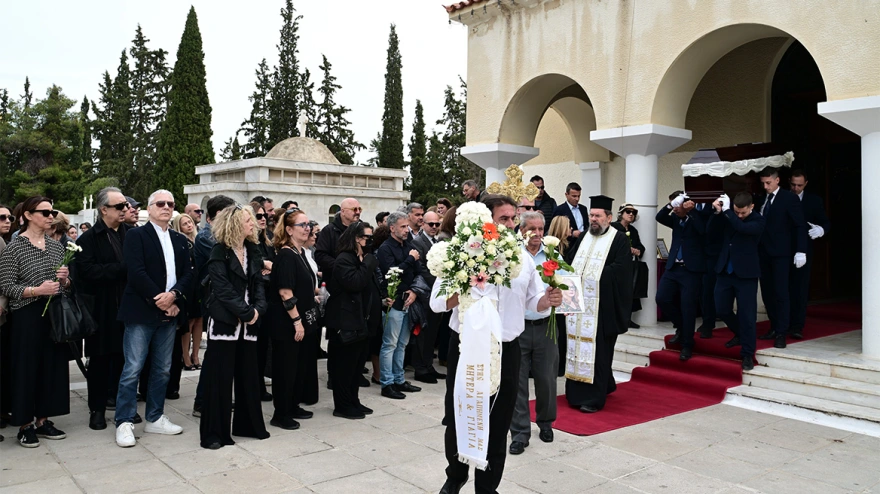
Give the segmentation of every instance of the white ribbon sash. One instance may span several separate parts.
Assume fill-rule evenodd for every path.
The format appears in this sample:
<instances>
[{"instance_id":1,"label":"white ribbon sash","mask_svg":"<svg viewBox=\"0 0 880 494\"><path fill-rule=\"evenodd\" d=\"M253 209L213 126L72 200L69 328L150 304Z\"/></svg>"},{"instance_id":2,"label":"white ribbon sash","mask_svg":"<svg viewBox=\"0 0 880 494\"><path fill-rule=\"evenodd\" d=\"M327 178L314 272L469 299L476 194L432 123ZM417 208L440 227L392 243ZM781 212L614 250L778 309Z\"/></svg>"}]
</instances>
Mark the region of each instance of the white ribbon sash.
<instances>
[{"instance_id":1,"label":"white ribbon sash","mask_svg":"<svg viewBox=\"0 0 880 494\"><path fill-rule=\"evenodd\" d=\"M460 332L460 355L456 371L455 385L453 394L458 457L462 463L472 465L481 470L485 470L488 464L486 459L489 439L490 393L490 366L492 350L492 334L500 343L502 326L500 316L493 303L493 296L487 294L468 307Z\"/></svg>"}]
</instances>

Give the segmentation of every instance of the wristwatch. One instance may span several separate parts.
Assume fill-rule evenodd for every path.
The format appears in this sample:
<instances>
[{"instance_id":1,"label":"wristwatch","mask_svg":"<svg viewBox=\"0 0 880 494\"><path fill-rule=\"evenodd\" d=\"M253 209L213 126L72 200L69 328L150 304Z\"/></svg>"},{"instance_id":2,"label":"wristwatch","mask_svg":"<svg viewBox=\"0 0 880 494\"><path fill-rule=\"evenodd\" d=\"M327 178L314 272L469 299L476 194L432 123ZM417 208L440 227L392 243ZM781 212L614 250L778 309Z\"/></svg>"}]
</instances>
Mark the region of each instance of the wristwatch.
<instances>
[{"instance_id":1,"label":"wristwatch","mask_svg":"<svg viewBox=\"0 0 880 494\"><path fill-rule=\"evenodd\" d=\"M171 289L173 290L169 291L175 295L175 301L178 300L183 297L182 293L178 290L176 289Z\"/></svg>"}]
</instances>

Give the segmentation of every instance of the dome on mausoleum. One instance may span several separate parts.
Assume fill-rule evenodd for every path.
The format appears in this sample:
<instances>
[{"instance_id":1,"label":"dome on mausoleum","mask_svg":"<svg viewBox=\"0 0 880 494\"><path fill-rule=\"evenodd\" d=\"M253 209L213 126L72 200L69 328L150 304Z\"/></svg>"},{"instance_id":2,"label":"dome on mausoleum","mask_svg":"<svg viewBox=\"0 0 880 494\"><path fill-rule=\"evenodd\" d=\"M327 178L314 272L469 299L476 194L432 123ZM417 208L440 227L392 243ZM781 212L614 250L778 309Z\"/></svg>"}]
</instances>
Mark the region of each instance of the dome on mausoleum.
<instances>
[{"instance_id":1,"label":"dome on mausoleum","mask_svg":"<svg viewBox=\"0 0 880 494\"><path fill-rule=\"evenodd\" d=\"M324 144L317 140L311 138L301 137L293 137L284 140L276 144L265 157L267 158L284 159L310 163L341 164L329 149Z\"/></svg>"}]
</instances>

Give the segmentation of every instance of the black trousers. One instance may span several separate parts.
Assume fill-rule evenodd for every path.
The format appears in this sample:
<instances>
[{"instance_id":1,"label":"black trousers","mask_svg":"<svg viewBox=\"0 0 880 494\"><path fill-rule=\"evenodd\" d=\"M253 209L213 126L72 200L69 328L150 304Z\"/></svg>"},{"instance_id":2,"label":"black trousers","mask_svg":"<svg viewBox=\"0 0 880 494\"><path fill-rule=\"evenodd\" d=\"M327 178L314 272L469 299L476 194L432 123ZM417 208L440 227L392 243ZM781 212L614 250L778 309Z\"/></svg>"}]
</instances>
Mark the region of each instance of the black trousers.
<instances>
[{"instance_id":1,"label":"black trousers","mask_svg":"<svg viewBox=\"0 0 880 494\"><path fill-rule=\"evenodd\" d=\"M270 336L266 333L269 331L262 329L258 332L257 343L257 371L260 378L260 387L261 395L267 393L267 388L265 382L266 369L268 356Z\"/></svg>"},{"instance_id":2,"label":"black trousers","mask_svg":"<svg viewBox=\"0 0 880 494\"><path fill-rule=\"evenodd\" d=\"M412 355L412 362L415 374L420 376L433 374L436 371L433 366L434 356L434 350L441 318L441 314L434 313L433 311L428 311L428 322L427 326L422 326L418 335L414 336L415 348Z\"/></svg>"},{"instance_id":3,"label":"black trousers","mask_svg":"<svg viewBox=\"0 0 880 494\"><path fill-rule=\"evenodd\" d=\"M475 493L495 493L502 479L507 451L507 440L516 402L521 354L518 338L512 341L502 343L501 380L499 390L495 397L489 420L489 438L487 452L488 467L485 471L477 469L475 473ZM447 478L455 482L465 482L468 478L469 466L459 461L457 455L456 433L454 420L455 414L453 399L456 369L460 353L459 348L460 338L457 332L452 331L450 337L448 360L447 389L445 400L445 452L448 464L446 471Z\"/></svg>"},{"instance_id":4,"label":"black trousers","mask_svg":"<svg viewBox=\"0 0 880 494\"><path fill-rule=\"evenodd\" d=\"M812 253L807 253L807 263L801 268L790 267L790 318L789 327L791 333L802 332L805 325L806 312L809 295L809 286L811 270L811 264Z\"/></svg>"},{"instance_id":5,"label":"black trousers","mask_svg":"<svg viewBox=\"0 0 880 494\"><path fill-rule=\"evenodd\" d=\"M268 438L269 434L266 430L262 414L261 399L258 383L256 342L245 340L242 335L236 340L213 339L206 352L200 379L205 381L200 428L200 442L202 447L207 447L216 441L225 446L234 444L230 434L230 423L232 435L262 439ZM235 409L234 418L232 413L233 391L233 384L235 391Z\"/></svg>"},{"instance_id":6,"label":"black trousers","mask_svg":"<svg viewBox=\"0 0 880 494\"><path fill-rule=\"evenodd\" d=\"M451 310L440 314L441 319L438 328L438 332L436 337L438 360L443 361L448 361L449 342L451 330L449 326L451 315Z\"/></svg>"},{"instance_id":7,"label":"black trousers","mask_svg":"<svg viewBox=\"0 0 880 494\"><path fill-rule=\"evenodd\" d=\"M272 339L272 362L274 418L281 419L293 418L293 413L298 407L296 392L296 386L298 367L298 362L303 343L290 340Z\"/></svg>"},{"instance_id":8,"label":"black trousers","mask_svg":"<svg viewBox=\"0 0 880 494\"><path fill-rule=\"evenodd\" d=\"M707 256L707 271L703 274L702 281L701 310L703 322L701 327L714 328L717 316L715 302L715 287L717 276L715 269L717 262L717 257Z\"/></svg>"},{"instance_id":9,"label":"black trousers","mask_svg":"<svg viewBox=\"0 0 880 494\"><path fill-rule=\"evenodd\" d=\"M118 389L118 385L124 362L124 356L121 352L103 355L93 355L89 357L89 364L87 376L88 402L90 411L104 413L106 410L107 401L111 396L115 399L115 395L109 395L110 389Z\"/></svg>"},{"instance_id":10,"label":"black trousers","mask_svg":"<svg viewBox=\"0 0 880 494\"><path fill-rule=\"evenodd\" d=\"M664 272L660 281L655 299L657 304L674 325L681 330L682 346L686 348L693 348L697 308L701 295L700 287L703 273L690 271L682 266L675 266ZM676 295L680 296L680 304L675 303Z\"/></svg>"},{"instance_id":11,"label":"black trousers","mask_svg":"<svg viewBox=\"0 0 880 494\"><path fill-rule=\"evenodd\" d=\"M343 413L358 413L359 397L359 380L366 356L365 350L368 345L368 341L364 340L356 343L344 344L336 332L329 340L328 346L329 360L329 374L333 384L333 390L334 410Z\"/></svg>"},{"instance_id":12,"label":"black trousers","mask_svg":"<svg viewBox=\"0 0 880 494\"><path fill-rule=\"evenodd\" d=\"M719 315L731 331L740 338L741 348L741 356L754 356L756 349L757 292L758 280L754 278L748 279L740 278L734 274L723 273L718 275L715 292L716 307ZM736 314L733 313L733 305L735 299L738 308Z\"/></svg>"},{"instance_id":13,"label":"black trousers","mask_svg":"<svg viewBox=\"0 0 880 494\"><path fill-rule=\"evenodd\" d=\"M568 342L567 333L566 316L561 314L556 314L557 322L557 334L558 356L558 370L557 377L561 377L565 375L566 362L567 356L567 348Z\"/></svg>"},{"instance_id":14,"label":"black trousers","mask_svg":"<svg viewBox=\"0 0 880 494\"><path fill-rule=\"evenodd\" d=\"M69 414L69 374L68 357L70 353L67 344L54 344L49 337L50 323L49 317L40 316L46 303L42 299L10 313L11 332L10 339L11 401L11 426L21 426L33 422L35 418L59 416Z\"/></svg>"},{"instance_id":15,"label":"black trousers","mask_svg":"<svg viewBox=\"0 0 880 494\"><path fill-rule=\"evenodd\" d=\"M790 313L789 280L790 269L794 269L792 265L792 257L771 257L763 254L759 256L761 276L760 285L762 297L772 329L778 335L784 335L789 331Z\"/></svg>"},{"instance_id":16,"label":"black trousers","mask_svg":"<svg viewBox=\"0 0 880 494\"><path fill-rule=\"evenodd\" d=\"M11 409L11 324L8 320L5 324L0 327L0 414L9 414Z\"/></svg>"}]
</instances>

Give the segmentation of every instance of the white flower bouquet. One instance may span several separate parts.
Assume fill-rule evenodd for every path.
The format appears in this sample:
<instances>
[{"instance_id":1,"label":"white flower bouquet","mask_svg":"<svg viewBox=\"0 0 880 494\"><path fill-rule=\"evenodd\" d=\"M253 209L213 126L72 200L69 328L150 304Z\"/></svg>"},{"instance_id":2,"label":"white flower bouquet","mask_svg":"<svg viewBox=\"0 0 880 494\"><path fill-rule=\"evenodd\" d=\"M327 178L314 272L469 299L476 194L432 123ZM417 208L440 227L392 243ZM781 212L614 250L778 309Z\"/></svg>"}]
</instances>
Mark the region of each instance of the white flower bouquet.
<instances>
[{"instance_id":1,"label":"white flower bouquet","mask_svg":"<svg viewBox=\"0 0 880 494\"><path fill-rule=\"evenodd\" d=\"M56 272L60 268L68 265L73 259L76 253L81 252L82 248L73 242L69 241L68 242L65 248L65 252L64 256L60 265L55 268ZM46 304L42 313L42 316L45 316L47 310L52 297L50 296ZM57 278L54 280L57 281Z\"/></svg>"},{"instance_id":2,"label":"white flower bouquet","mask_svg":"<svg viewBox=\"0 0 880 494\"><path fill-rule=\"evenodd\" d=\"M392 305L396 299L397 295L397 290L401 282L401 275L403 274L403 270L398 267L391 267L385 276L387 283L387 293ZM390 312L391 306L389 305L385 312L385 319L387 320L388 313ZM383 320L383 327L385 323Z\"/></svg>"}]
</instances>

